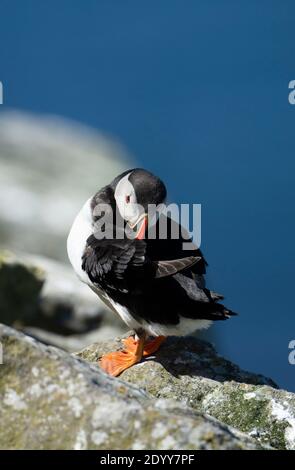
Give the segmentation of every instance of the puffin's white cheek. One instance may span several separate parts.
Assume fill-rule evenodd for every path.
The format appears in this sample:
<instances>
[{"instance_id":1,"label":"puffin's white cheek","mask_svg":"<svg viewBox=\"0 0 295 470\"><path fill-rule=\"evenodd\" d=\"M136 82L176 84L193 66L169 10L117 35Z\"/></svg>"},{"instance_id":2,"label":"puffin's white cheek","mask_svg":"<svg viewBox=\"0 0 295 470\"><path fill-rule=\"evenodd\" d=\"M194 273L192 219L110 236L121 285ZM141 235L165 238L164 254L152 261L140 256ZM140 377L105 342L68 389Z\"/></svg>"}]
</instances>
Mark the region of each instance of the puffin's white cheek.
<instances>
[{"instance_id":1,"label":"puffin's white cheek","mask_svg":"<svg viewBox=\"0 0 295 470\"><path fill-rule=\"evenodd\" d=\"M126 220L127 220L129 208L128 210L128 204L125 203L125 198L117 198L116 200L117 206L119 210L121 217L122 217Z\"/></svg>"},{"instance_id":2,"label":"puffin's white cheek","mask_svg":"<svg viewBox=\"0 0 295 470\"><path fill-rule=\"evenodd\" d=\"M136 223L139 218L144 211L144 209L139 204L132 202L126 203L125 198L117 197L116 200L117 206L119 210L121 217L125 220L131 224L132 224Z\"/></svg>"},{"instance_id":3,"label":"puffin's white cheek","mask_svg":"<svg viewBox=\"0 0 295 470\"><path fill-rule=\"evenodd\" d=\"M136 222L139 217L140 214L139 209L137 204L136 204L128 203L130 204L125 204L125 214L124 216L125 220L132 222Z\"/></svg>"}]
</instances>

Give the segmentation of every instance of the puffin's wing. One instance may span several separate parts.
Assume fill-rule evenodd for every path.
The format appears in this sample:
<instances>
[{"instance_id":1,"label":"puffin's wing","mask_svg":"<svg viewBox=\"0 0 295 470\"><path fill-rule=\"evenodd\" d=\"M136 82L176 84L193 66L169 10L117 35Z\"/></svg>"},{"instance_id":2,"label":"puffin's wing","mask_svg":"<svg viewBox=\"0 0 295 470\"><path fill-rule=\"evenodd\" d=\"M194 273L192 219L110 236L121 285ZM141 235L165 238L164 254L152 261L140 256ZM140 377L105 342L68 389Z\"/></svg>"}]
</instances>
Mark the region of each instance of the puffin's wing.
<instances>
[{"instance_id":1,"label":"puffin's wing","mask_svg":"<svg viewBox=\"0 0 295 470\"><path fill-rule=\"evenodd\" d=\"M198 262L192 263L190 271L195 274L201 276L205 274L207 263L200 249L194 245L187 231L177 222L172 219L168 216L161 214L156 226L156 237L146 240L147 246L146 254L152 261L161 260L177 260L192 257L198 259ZM160 235L161 229L161 224L166 227L165 236L163 239Z\"/></svg>"},{"instance_id":2,"label":"puffin's wing","mask_svg":"<svg viewBox=\"0 0 295 470\"><path fill-rule=\"evenodd\" d=\"M99 240L92 234L87 240L86 247L82 259L82 269L86 271L92 282L98 283L107 276L117 279L124 279L125 275L128 269L128 275L135 278L139 275L140 278L161 278L174 275L174 274L192 266L202 259L200 257L190 256L179 259L169 260L151 260L146 255L146 244L145 240L115 239L105 239Z\"/></svg>"},{"instance_id":3,"label":"puffin's wing","mask_svg":"<svg viewBox=\"0 0 295 470\"><path fill-rule=\"evenodd\" d=\"M189 278L194 280L195 284L200 288L205 288L206 283L204 276L206 272L207 263L201 250L195 246L187 231L177 222L170 217L163 214L162 213L156 225L156 238L146 240L147 245L146 254L152 261L160 260L163 262L172 262L180 260L182 262L191 258L197 261L190 263L182 270L182 274ZM166 235L165 239L160 236L161 230L161 224L167 227Z\"/></svg>"},{"instance_id":4,"label":"puffin's wing","mask_svg":"<svg viewBox=\"0 0 295 470\"><path fill-rule=\"evenodd\" d=\"M144 259L145 245L138 243L130 243L130 240L122 239L105 239L99 240L92 234L87 240L85 249L82 258L82 268L93 282L99 283L106 275L111 274L118 278L122 278L126 269L131 264L135 266L139 265L142 258Z\"/></svg>"},{"instance_id":5,"label":"puffin's wing","mask_svg":"<svg viewBox=\"0 0 295 470\"><path fill-rule=\"evenodd\" d=\"M174 260L166 260L155 262L154 263L157 267L155 275L156 278L160 278L169 276L177 273L183 270L191 267L203 258L196 256L190 256L188 257L182 258Z\"/></svg>"}]
</instances>

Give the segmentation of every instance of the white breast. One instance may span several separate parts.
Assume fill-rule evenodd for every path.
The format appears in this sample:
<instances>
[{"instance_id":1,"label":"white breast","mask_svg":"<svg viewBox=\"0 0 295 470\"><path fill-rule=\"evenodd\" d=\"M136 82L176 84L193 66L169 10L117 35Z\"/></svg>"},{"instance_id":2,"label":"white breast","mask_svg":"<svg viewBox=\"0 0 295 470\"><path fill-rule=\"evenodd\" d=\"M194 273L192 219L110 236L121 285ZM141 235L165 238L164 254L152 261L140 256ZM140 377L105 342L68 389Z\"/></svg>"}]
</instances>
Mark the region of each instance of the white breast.
<instances>
[{"instance_id":1,"label":"white breast","mask_svg":"<svg viewBox=\"0 0 295 470\"><path fill-rule=\"evenodd\" d=\"M78 214L74 221L69 234L67 241L67 250L69 259L76 273L82 282L84 282L89 285L90 281L85 271L83 271L81 266L82 262L82 256L86 245L86 241L89 236L93 233L92 221L91 208L90 206L91 202L91 197L84 205L81 210Z\"/></svg>"}]
</instances>

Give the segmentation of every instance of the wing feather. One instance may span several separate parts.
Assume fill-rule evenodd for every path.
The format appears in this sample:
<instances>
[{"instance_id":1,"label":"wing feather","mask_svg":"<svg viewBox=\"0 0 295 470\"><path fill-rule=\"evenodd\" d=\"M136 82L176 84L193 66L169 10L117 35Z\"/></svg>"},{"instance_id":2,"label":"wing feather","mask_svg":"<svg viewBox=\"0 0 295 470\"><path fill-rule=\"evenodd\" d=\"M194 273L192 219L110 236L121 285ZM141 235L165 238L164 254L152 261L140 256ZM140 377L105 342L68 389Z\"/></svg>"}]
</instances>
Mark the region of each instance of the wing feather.
<instances>
[{"instance_id":1,"label":"wing feather","mask_svg":"<svg viewBox=\"0 0 295 470\"><path fill-rule=\"evenodd\" d=\"M82 267L87 273L92 282L99 284L107 278L109 282L113 283L115 279L122 280L127 275L135 278L148 280L148 279L168 277L193 266L202 259L200 256L190 256L178 259L170 260L152 260L146 256L146 242L143 240L132 240L128 239L118 240L115 239L111 240L107 239L97 240L93 234L87 239L87 245L82 258Z\"/></svg>"},{"instance_id":2,"label":"wing feather","mask_svg":"<svg viewBox=\"0 0 295 470\"><path fill-rule=\"evenodd\" d=\"M179 272L192 266L203 258L199 257L195 257L191 256L189 257L173 260L158 261L156 264L157 264L157 268L155 276L156 278L160 278L173 275Z\"/></svg>"}]
</instances>

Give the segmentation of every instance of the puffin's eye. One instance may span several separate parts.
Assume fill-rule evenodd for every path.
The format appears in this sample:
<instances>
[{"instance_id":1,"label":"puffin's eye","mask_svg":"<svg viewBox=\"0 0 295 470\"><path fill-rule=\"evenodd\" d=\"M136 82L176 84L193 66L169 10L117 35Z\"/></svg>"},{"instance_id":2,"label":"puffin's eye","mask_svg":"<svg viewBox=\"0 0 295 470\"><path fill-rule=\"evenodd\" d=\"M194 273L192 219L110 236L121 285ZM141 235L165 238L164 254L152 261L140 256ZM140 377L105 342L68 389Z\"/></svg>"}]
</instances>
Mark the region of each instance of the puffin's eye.
<instances>
[{"instance_id":1,"label":"puffin's eye","mask_svg":"<svg viewBox=\"0 0 295 470\"><path fill-rule=\"evenodd\" d=\"M125 198L126 203L130 203L130 195L127 195Z\"/></svg>"}]
</instances>

